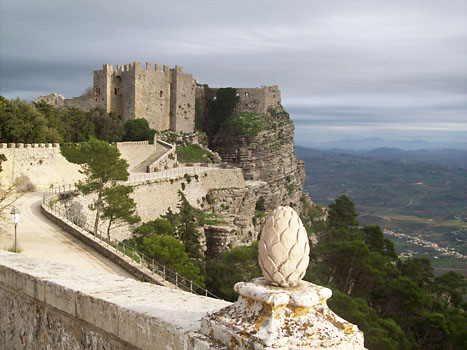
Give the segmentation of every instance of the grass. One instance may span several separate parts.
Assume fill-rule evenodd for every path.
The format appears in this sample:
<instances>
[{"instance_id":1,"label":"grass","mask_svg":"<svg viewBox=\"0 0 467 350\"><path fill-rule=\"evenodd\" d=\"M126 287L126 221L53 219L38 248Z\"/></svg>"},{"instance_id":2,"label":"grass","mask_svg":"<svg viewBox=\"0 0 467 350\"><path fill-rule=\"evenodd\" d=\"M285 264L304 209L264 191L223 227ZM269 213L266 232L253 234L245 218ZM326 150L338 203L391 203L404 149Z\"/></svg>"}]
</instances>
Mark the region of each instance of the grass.
<instances>
[{"instance_id":1,"label":"grass","mask_svg":"<svg viewBox=\"0 0 467 350\"><path fill-rule=\"evenodd\" d=\"M210 152L203 149L197 144L188 144L185 146L177 146L177 157L179 162L184 163L203 163L212 162L209 157Z\"/></svg>"},{"instance_id":2,"label":"grass","mask_svg":"<svg viewBox=\"0 0 467 350\"><path fill-rule=\"evenodd\" d=\"M244 112L233 115L225 121L222 127L224 128L224 132L230 133L232 132L237 134L242 135L256 136L263 128L265 123L264 122L261 114L255 113Z\"/></svg>"}]
</instances>

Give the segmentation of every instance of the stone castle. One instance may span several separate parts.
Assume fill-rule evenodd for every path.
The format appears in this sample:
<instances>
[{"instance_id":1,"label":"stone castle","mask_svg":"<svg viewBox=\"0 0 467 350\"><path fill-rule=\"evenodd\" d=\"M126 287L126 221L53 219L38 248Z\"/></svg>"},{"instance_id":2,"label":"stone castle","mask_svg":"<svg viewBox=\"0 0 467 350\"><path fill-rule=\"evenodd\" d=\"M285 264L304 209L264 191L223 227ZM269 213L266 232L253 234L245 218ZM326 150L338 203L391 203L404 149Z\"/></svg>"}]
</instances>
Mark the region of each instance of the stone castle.
<instances>
[{"instance_id":1,"label":"stone castle","mask_svg":"<svg viewBox=\"0 0 467 350\"><path fill-rule=\"evenodd\" d=\"M103 273L90 273L80 269L16 254L0 251L0 348L80 348L151 349L157 346L172 350L249 349L267 350L308 349L364 350L363 335L356 327L333 313L325 303L332 293L329 289L290 278L306 271L309 247L305 228L291 207L283 214L279 209L261 236L263 244L260 249L262 270L269 258L280 270L265 269L273 277L280 272L287 277L287 283L296 283L300 286L295 290L273 286L261 279L239 282L234 288L240 296L235 304L224 301L185 292L176 272L173 285L168 288ZM235 111L261 113L261 130L255 135L228 133L213 143L225 163L219 164L178 164L175 146L157 139L153 145L145 141L116 143L120 153L128 162L132 175L127 183L134 187L132 197L137 204L137 211L144 221L154 220L170 208L175 209L179 201L178 192L182 191L192 206L204 211L217 213L223 221L203 227L207 255L216 257L234 246L251 243L266 219L256 215L257 205L262 198L266 212L270 212L278 206L295 206L300 211L303 198L304 164L295 157L292 121L280 105L280 92L276 86L256 88L237 88L239 100ZM105 64L102 70L94 71L94 82L91 92L71 99L55 94L37 98L59 107L74 106L86 110L99 107L118 115L125 121L132 118L146 118L153 129L190 132L194 129L195 105L203 111L215 97L218 89L199 84L178 65L173 69L147 63L144 70L139 62L115 67ZM40 205L43 214L92 249L113 261L139 280L167 286L166 268L161 269L140 256L139 261L128 259L126 254L108 240L100 240L65 217L65 206L57 199L64 193L72 193L71 183L83 178L78 165L69 163L61 154L58 144L0 144L0 150L6 157L0 177L0 184L11 183L20 174L26 173L39 188L49 188ZM84 210L91 199L75 198ZM184 289L193 293L193 284L189 280ZM289 234L283 237L284 224Z\"/></svg>"},{"instance_id":2,"label":"stone castle","mask_svg":"<svg viewBox=\"0 0 467 350\"><path fill-rule=\"evenodd\" d=\"M196 99L202 104L201 108L204 109L208 100L214 98L216 89L205 85L200 85L192 75L183 72L183 67L179 66L172 68L158 64L146 63L144 69L140 61L123 65L117 65L114 71L112 64L104 64L102 70L94 70L93 75L93 90L81 96L68 99L54 93L38 97L37 101L43 100L48 103L59 107L66 106L73 106L86 110L98 107L105 109L108 113L112 112L119 116L124 122L133 118L145 118L149 123L150 127L156 130L170 130L178 132L190 132L194 131L195 109ZM265 113L269 106L280 104L280 92L277 85L257 88L237 88L239 99L236 112L248 112Z\"/></svg>"}]
</instances>

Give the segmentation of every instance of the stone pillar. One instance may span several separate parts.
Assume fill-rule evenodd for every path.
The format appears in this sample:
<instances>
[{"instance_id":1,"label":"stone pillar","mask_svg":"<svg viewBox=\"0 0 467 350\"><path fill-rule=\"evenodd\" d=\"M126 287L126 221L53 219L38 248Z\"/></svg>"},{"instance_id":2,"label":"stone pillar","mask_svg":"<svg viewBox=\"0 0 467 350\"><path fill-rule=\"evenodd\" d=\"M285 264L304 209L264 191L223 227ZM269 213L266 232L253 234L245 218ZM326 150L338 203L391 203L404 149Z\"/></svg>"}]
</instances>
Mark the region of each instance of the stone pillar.
<instances>
[{"instance_id":1,"label":"stone pillar","mask_svg":"<svg viewBox=\"0 0 467 350\"><path fill-rule=\"evenodd\" d=\"M235 285L235 291L240 295L237 302L218 311L209 314L202 319L201 332L229 348L262 350L277 349L316 349L355 350L364 349L363 333L354 325L337 316L327 305L325 301L333 295L330 289L306 282L301 280L308 264L309 247L305 229L296 212L291 207L279 207L271 215L264 226L259 245L259 259L264 278L255 279L250 282L240 282Z\"/></svg>"}]
</instances>

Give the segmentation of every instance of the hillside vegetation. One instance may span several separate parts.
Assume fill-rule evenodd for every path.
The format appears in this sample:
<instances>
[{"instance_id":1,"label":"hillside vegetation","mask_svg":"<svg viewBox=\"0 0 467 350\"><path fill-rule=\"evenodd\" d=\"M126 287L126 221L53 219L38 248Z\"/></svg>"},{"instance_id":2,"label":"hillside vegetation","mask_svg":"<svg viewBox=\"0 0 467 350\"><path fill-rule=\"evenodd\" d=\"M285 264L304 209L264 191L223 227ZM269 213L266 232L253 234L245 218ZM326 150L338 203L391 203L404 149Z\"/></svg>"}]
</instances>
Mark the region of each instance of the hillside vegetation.
<instances>
[{"instance_id":1,"label":"hillside vegetation","mask_svg":"<svg viewBox=\"0 0 467 350\"><path fill-rule=\"evenodd\" d=\"M309 193L313 201L326 205L343 193L350 195L362 216L360 221L364 224L377 224L391 231L421 238L428 242L433 242L442 247L452 248L462 254L467 256L467 249L465 237L467 230L467 170L462 168L431 163L425 159L421 161L410 160L414 152L407 152L407 158L404 152L399 150L400 159L393 158L394 150L386 154L380 150L375 157L302 149L297 149L297 156L305 160L306 170L305 190ZM435 266L466 269L467 265L465 260L441 254L434 249L409 242L410 239L394 239L398 252L404 252L409 255L428 255Z\"/></svg>"},{"instance_id":2,"label":"hillside vegetation","mask_svg":"<svg viewBox=\"0 0 467 350\"><path fill-rule=\"evenodd\" d=\"M333 297L328 300L329 305L338 315L355 324L364 332L366 348L371 350L428 349L463 349L467 344L467 320L464 312L465 306L463 296L467 289L467 283L460 273L450 272L438 277L434 277L432 265L427 258L398 259L391 241L383 236L381 229L377 226L367 226L359 228L358 215L353 203L346 195L338 197L330 206L327 222L314 222L318 229L310 231L318 238L318 243L311 248L310 261L305 280L327 286L333 290ZM236 247L225 253L223 257L206 265L208 287L215 293L230 300L235 300L236 296L232 289L236 282L245 281L260 275L257 242L250 246ZM302 221L310 221L311 217L302 216Z\"/></svg>"},{"instance_id":3,"label":"hillside vegetation","mask_svg":"<svg viewBox=\"0 0 467 350\"><path fill-rule=\"evenodd\" d=\"M95 138L109 142L130 141L142 141L147 140L152 143L154 139L155 130L149 128L148 122L144 119L131 119L124 123L115 113L107 113L103 108L95 108L89 111L85 111L75 107L57 108L42 101L29 103L23 100L17 99L8 100L0 95L0 142L5 143L52 143L75 142L85 142Z\"/></svg>"}]
</instances>

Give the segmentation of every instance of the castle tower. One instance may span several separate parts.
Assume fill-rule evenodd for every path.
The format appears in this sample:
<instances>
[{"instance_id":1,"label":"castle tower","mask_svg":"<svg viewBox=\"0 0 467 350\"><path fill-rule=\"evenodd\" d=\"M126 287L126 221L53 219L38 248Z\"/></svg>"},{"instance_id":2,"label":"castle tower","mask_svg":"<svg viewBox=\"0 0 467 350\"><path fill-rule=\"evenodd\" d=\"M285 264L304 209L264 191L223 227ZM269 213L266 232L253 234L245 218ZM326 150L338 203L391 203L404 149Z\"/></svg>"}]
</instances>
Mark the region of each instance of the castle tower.
<instances>
[{"instance_id":1,"label":"castle tower","mask_svg":"<svg viewBox=\"0 0 467 350\"><path fill-rule=\"evenodd\" d=\"M183 67L179 66L175 66L175 68L171 70L171 86L170 121L170 129L174 131L190 132L193 131L195 111L195 81L191 74L187 74L183 73Z\"/></svg>"},{"instance_id":2,"label":"castle tower","mask_svg":"<svg viewBox=\"0 0 467 350\"><path fill-rule=\"evenodd\" d=\"M102 108L109 112L110 112L111 108L111 103L110 92L112 76L113 66L110 64L104 64L102 70L94 71L93 73L94 77L93 78L94 82L93 87L94 97L94 106Z\"/></svg>"}]
</instances>

